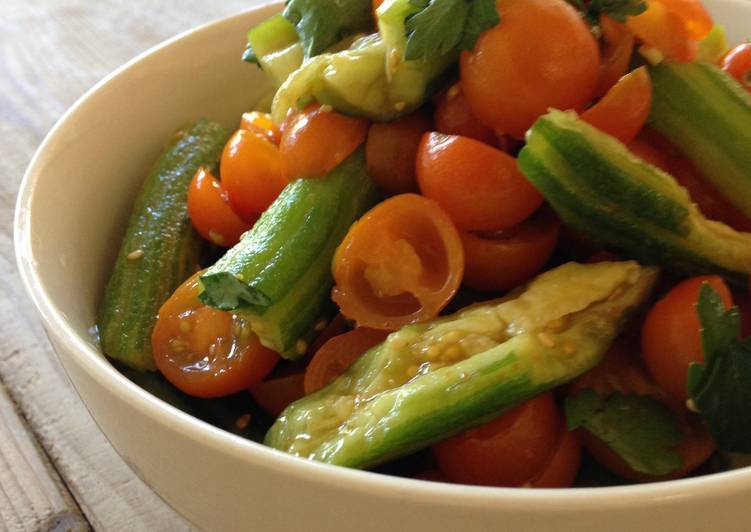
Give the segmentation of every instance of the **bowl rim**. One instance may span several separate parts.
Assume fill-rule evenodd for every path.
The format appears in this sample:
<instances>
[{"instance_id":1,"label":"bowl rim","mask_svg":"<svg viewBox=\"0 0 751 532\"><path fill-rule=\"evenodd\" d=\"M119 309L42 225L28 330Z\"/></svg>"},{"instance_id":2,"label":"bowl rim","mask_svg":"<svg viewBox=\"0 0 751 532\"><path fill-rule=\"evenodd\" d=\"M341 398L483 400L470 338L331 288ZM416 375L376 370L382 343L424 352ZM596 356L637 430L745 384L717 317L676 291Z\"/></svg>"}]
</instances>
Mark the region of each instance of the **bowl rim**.
<instances>
[{"instance_id":1,"label":"bowl rim","mask_svg":"<svg viewBox=\"0 0 751 532\"><path fill-rule=\"evenodd\" d=\"M14 244L17 266L24 286L49 334L65 346L78 366L120 400L127 400L133 408L179 433L215 450L260 467L282 471L290 478L323 485L338 485L359 493L459 507L500 507L506 503L521 511L539 511L543 500L547 509L568 512L579 512L596 506L599 510L651 506L666 502L725 497L745 489L751 491L751 467L676 480L618 486L551 489L526 489L462 485L405 478L329 465L293 456L222 430L194 417L159 399L126 378L81 336L76 333L49 295L36 270L32 245L31 222L33 215L30 208L44 170L48 150L59 142L67 122L86 110L89 99L103 87L127 75L146 59L156 57L176 43L246 18L261 19L280 10L281 2L271 1L185 31L141 53L105 77L88 90L65 112L48 133L34 154L22 179L15 207L14 224ZM711 0L712 3L736 4L751 13L751 4L745 0Z\"/></svg>"}]
</instances>

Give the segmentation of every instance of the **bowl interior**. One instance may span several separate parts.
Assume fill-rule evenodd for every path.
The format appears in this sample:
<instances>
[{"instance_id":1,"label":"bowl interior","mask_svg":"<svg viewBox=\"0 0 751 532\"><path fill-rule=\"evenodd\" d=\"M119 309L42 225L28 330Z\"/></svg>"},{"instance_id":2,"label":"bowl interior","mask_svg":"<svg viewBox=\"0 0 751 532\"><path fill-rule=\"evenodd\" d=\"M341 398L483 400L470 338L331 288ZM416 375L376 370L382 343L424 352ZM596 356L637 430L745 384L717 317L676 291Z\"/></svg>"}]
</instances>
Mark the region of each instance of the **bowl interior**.
<instances>
[{"instance_id":1,"label":"bowl interior","mask_svg":"<svg viewBox=\"0 0 751 532\"><path fill-rule=\"evenodd\" d=\"M242 112L249 109L268 88L260 71L240 61L248 27L279 9L277 4L224 20L176 38L130 63L96 86L64 116L46 140L35 157L23 183L18 205L16 235L20 267L31 293L46 320L53 316L67 325L65 335L89 347L77 355L83 357L102 356L91 332L104 284L110 272L133 199L141 182L169 136L180 126L203 115L235 127ZM751 33L751 3L744 0L706 0L716 19L726 24L730 42L738 42Z\"/></svg>"}]
</instances>

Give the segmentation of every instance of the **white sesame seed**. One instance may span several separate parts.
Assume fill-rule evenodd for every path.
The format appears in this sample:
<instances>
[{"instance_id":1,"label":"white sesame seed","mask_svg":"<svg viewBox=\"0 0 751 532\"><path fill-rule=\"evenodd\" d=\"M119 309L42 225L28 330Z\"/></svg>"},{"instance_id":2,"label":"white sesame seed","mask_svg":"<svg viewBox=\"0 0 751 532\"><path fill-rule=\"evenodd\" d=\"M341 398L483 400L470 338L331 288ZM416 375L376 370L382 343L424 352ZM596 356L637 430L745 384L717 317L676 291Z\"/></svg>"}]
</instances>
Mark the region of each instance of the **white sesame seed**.
<instances>
[{"instance_id":1,"label":"white sesame seed","mask_svg":"<svg viewBox=\"0 0 751 532\"><path fill-rule=\"evenodd\" d=\"M223 246L224 244L224 238L219 234L212 230L209 231L209 236L212 242L215 244L219 246Z\"/></svg>"},{"instance_id":2,"label":"white sesame seed","mask_svg":"<svg viewBox=\"0 0 751 532\"><path fill-rule=\"evenodd\" d=\"M551 348L555 346L555 342L553 338L548 334L544 332L538 332L537 337L540 343L547 347Z\"/></svg>"},{"instance_id":3,"label":"white sesame seed","mask_svg":"<svg viewBox=\"0 0 751 532\"><path fill-rule=\"evenodd\" d=\"M144 255L144 251L141 249L137 249L132 251L127 255L127 259L133 261L141 259Z\"/></svg>"},{"instance_id":4,"label":"white sesame seed","mask_svg":"<svg viewBox=\"0 0 751 532\"><path fill-rule=\"evenodd\" d=\"M327 325L327 321L322 319L315 324L314 329L315 331L320 332L324 330Z\"/></svg>"},{"instance_id":5,"label":"white sesame seed","mask_svg":"<svg viewBox=\"0 0 751 532\"><path fill-rule=\"evenodd\" d=\"M399 112L403 111L406 107L406 102L402 101L401 101L394 103L394 109Z\"/></svg>"},{"instance_id":6,"label":"white sesame seed","mask_svg":"<svg viewBox=\"0 0 751 532\"><path fill-rule=\"evenodd\" d=\"M296 342L295 347L296 353L301 355L304 354L308 347L308 345L304 340L300 339Z\"/></svg>"},{"instance_id":7,"label":"white sesame seed","mask_svg":"<svg viewBox=\"0 0 751 532\"><path fill-rule=\"evenodd\" d=\"M686 402L686 408L690 411L696 413L700 412L699 411L693 399L689 398Z\"/></svg>"},{"instance_id":8,"label":"white sesame seed","mask_svg":"<svg viewBox=\"0 0 751 532\"><path fill-rule=\"evenodd\" d=\"M320 112L328 113L333 111L333 107L331 105L327 104L324 104L320 106Z\"/></svg>"},{"instance_id":9,"label":"white sesame seed","mask_svg":"<svg viewBox=\"0 0 751 532\"><path fill-rule=\"evenodd\" d=\"M246 429L249 425L251 421L251 414L243 414L236 419L235 423L235 427L240 430Z\"/></svg>"},{"instance_id":10,"label":"white sesame seed","mask_svg":"<svg viewBox=\"0 0 751 532\"><path fill-rule=\"evenodd\" d=\"M460 91L460 87L458 83L450 87L450 88L447 93L448 99L452 99L459 95Z\"/></svg>"}]
</instances>

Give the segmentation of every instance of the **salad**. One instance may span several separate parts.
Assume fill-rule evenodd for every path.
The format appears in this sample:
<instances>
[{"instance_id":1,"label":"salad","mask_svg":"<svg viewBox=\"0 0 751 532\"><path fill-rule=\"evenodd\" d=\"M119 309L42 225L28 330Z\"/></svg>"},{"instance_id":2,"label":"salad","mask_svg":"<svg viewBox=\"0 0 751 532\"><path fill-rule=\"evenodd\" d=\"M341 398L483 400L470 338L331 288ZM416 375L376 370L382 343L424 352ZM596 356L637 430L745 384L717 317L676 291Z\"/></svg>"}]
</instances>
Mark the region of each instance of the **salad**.
<instances>
[{"instance_id":1,"label":"salad","mask_svg":"<svg viewBox=\"0 0 751 532\"><path fill-rule=\"evenodd\" d=\"M236 132L206 118L178 130L143 183L101 304L97 326L104 352L126 375L165 400L216 425L294 455L331 464L441 481L496 486L547 488L666 480L731 468L751 452L751 298L751 43L731 47L698 0L288 0L283 12L250 29L243 59L266 74L273 91L241 116Z\"/></svg>"}]
</instances>

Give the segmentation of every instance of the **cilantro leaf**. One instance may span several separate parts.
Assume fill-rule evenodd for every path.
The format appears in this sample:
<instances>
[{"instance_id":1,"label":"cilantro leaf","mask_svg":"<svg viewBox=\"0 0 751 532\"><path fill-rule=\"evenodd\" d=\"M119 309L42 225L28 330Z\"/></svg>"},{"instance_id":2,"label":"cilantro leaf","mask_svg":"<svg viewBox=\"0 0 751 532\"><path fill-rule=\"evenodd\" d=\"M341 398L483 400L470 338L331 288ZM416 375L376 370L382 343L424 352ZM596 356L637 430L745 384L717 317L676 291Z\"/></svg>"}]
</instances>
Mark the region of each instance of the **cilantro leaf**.
<instances>
[{"instance_id":1,"label":"cilantro leaf","mask_svg":"<svg viewBox=\"0 0 751 532\"><path fill-rule=\"evenodd\" d=\"M359 33L371 31L373 24L371 9L372 5L369 0L287 0L283 16L295 25L302 42L306 59L319 54L345 37Z\"/></svg>"},{"instance_id":2,"label":"cilantro leaf","mask_svg":"<svg viewBox=\"0 0 751 532\"><path fill-rule=\"evenodd\" d=\"M419 9L405 20L407 39L405 54L406 60L429 59L445 55L461 49L469 50L473 48L480 33L498 24L500 20L496 7L495 0L410 0L410 4Z\"/></svg>"},{"instance_id":3,"label":"cilantro leaf","mask_svg":"<svg viewBox=\"0 0 751 532\"><path fill-rule=\"evenodd\" d=\"M751 418L748 414L751 409L751 338L740 341L740 317L737 306L725 311L722 299L708 283L704 283L699 292L697 310L702 328L701 333L704 356L704 364L693 363L688 369L688 394L699 414L720 448L727 451L751 452Z\"/></svg>"},{"instance_id":4,"label":"cilantro leaf","mask_svg":"<svg viewBox=\"0 0 751 532\"><path fill-rule=\"evenodd\" d=\"M577 9L582 12L583 16L592 24L598 24L601 15L605 14L617 21L622 23L625 22L627 17L639 15L647 9L647 4L645 0L593 0L587 5L581 0L568 0L569 3Z\"/></svg>"},{"instance_id":5,"label":"cilantro leaf","mask_svg":"<svg viewBox=\"0 0 751 532\"><path fill-rule=\"evenodd\" d=\"M629 395L614 393L604 399L591 389L587 389L574 396L567 397L564 406L568 430L582 427L604 442L623 459L635 471L652 475L663 475L673 472L682 466L682 458L672 447L680 443L683 437L676 421L669 409L663 403L649 396Z\"/></svg>"}]
</instances>

